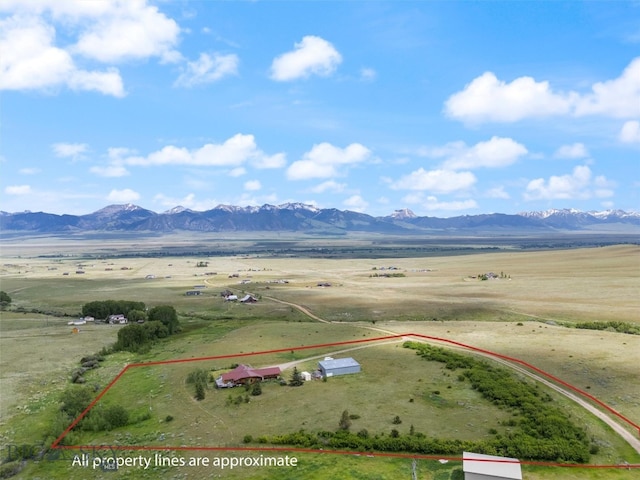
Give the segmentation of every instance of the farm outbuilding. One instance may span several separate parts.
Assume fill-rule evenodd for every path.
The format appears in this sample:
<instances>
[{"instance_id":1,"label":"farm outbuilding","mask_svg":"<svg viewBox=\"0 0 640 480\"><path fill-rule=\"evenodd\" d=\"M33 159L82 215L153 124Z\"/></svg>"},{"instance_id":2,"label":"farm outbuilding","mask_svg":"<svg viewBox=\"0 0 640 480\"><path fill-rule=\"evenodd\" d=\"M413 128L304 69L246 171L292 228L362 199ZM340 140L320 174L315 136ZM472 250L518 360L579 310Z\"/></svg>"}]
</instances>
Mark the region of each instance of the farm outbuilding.
<instances>
[{"instance_id":1,"label":"farm outbuilding","mask_svg":"<svg viewBox=\"0 0 640 480\"><path fill-rule=\"evenodd\" d=\"M323 377L329 377L348 374L358 373L361 371L361 367L359 363L351 357L347 358L335 359L326 359L318 363L318 369Z\"/></svg>"},{"instance_id":2,"label":"farm outbuilding","mask_svg":"<svg viewBox=\"0 0 640 480\"><path fill-rule=\"evenodd\" d=\"M465 480L522 480L521 466L519 460L511 458L467 452L463 452L463 471Z\"/></svg>"}]
</instances>

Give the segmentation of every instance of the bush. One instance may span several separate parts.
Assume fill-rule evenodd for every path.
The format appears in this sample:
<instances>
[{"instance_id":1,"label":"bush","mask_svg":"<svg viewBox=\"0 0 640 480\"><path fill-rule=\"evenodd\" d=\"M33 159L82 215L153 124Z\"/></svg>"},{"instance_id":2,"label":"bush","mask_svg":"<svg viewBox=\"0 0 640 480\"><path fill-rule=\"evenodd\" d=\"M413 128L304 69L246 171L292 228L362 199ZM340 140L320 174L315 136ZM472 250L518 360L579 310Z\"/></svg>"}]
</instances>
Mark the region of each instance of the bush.
<instances>
[{"instance_id":1,"label":"bush","mask_svg":"<svg viewBox=\"0 0 640 480\"><path fill-rule=\"evenodd\" d=\"M92 395L87 388L77 387L72 387L61 393L60 401L62 404L60 409L71 419L75 419L79 415L89 406L92 400Z\"/></svg>"},{"instance_id":2,"label":"bush","mask_svg":"<svg viewBox=\"0 0 640 480\"><path fill-rule=\"evenodd\" d=\"M174 420L174 417L171 415L167 415L165 418L165 422L170 422Z\"/></svg>"},{"instance_id":3,"label":"bush","mask_svg":"<svg viewBox=\"0 0 640 480\"><path fill-rule=\"evenodd\" d=\"M195 396L196 400L200 401L205 399L205 385L201 382L197 382L195 385Z\"/></svg>"},{"instance_id":4,"label":"bush","mask_svg":"<svg viewBox=\"0 0 640 480\"><path fill-rule=\"evenodd\" d=\"M104 418L107 424L107 429L111 429L126 426L129 422L129 414L127 410L123 407L119 405L114 405L106 408L104 414Z\"/></svg>"}]
</instances>

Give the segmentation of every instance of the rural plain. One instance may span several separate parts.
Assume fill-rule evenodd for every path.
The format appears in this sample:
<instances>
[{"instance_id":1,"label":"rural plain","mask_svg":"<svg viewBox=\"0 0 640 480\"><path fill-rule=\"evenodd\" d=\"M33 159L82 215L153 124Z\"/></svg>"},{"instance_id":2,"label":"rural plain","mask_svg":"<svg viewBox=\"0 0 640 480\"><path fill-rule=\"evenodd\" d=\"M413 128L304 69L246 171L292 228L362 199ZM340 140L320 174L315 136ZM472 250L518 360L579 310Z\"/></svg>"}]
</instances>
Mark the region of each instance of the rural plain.
<instances>
[{"instance_id":1,"label":"rural plain","mask_svg":"<svg viewBox=\"0 0 640 480\"><path fill-rule=\"evenodd\" d=\"M343 410L354 414L352 431L409 434L410 429L433 437L477 441L508 434L510 412L491 404L440 364L424 361L403 346L403 339L298 350L302 346L355 341L411 333L447 339L520 359L589 393L637 424L640 420L640 336L611 327L600 330L576 328L582 324L619 322L637 329L640 321L640 247L631 244L578 248L521 248L521 244L479 239L472 245L444 240L428 249L379 242L363 237L340 239L201 238L197 244L185 238L64 240L46 237L4 240L1 253L0 286L13 299L0 318L0 439L3 445L3 475L15 468L15 478L114 478L112 473L73 467L70 459L6 459L9 445L49 444L56 438L48 433L60 409L60 397L83 356L99 353L116 342L121 325L83 324L75 334L68 322L79 316L84 303L108 300L143 301L148 307L169 304L177 309L182 331L137 353L123 351L107 354L99 368L86 373L87 384L98 395L127 365L280 350L270 354L129 368L100 401L105 405L124 404L136 422L105 432L72 431L69 438L87 445L247 448L265 446L248 439L304 431L336 430ZM294 367L312 371L319 358L331 355L356 357L363 367L361 374L310 382L296 389L266 382L261 395L235 403L242 389L207 389L206 398L197 401L186 378L197 367L216 375L230 369L230 364L246 362L258 367L280 365L287 380ZM298 467L215 471L221 478L413 478L411 456L400 457L291 452L298 457ZM639 452L590 411L512 366L506 366L518 378L546 392L566 415L585 429L594 447L590 464L640 464ZM523 465L525 479L640 479L639 469L562 468ZM147 470L123 467L122 478L201 478L212 473L203 467L162 467ZM419 459L415 467L420 479L454 480L461 463ZM220 292L227 290L239 296L251 293L258 301L252 304L225 301ZM639 432L608 414L636 439ZM497 278L481 280L490 272ZM202 294L185 295L195 288Z\"/></svg>"}]
</instances>

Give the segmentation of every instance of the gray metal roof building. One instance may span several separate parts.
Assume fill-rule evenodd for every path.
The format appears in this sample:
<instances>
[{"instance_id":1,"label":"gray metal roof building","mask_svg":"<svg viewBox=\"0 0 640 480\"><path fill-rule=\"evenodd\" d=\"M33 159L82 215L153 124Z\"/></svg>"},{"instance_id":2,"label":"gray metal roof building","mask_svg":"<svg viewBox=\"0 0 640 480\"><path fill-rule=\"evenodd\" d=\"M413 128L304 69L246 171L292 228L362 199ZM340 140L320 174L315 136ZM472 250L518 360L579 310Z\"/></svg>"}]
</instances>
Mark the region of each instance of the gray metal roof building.
<instances>
[{"instance_id":1,"label":"gray metal roof building","mask_svg":"<svg viewBox=\"0 0 640 480\"><path fill-rule=\"evenodd\" d=\"M323 376L328 377L347 374L358 373L361 371L361 366L357 361L350 357L348 358L334 359L321 361L318 363L318 367L322 375Z\"/></svg>"},{"instance_id":2,"label":"gray metal roof building","mask_svg":"<svg viewBox=\"0 0 640 480\"><path fill-rule=\"evenodd\" d=\"M517 459L490 455L480 454L468 452L463 452L463 468L465 480L522 480L522 475L520 462Z\"/></svg>"}]
</instances>

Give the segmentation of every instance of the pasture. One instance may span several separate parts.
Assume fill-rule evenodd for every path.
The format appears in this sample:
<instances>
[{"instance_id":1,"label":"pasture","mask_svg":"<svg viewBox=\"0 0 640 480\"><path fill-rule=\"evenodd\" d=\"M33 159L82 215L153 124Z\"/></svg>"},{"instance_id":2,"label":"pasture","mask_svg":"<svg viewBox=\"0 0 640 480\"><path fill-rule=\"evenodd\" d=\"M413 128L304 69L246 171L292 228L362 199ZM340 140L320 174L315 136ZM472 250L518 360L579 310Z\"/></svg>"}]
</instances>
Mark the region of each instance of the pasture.
<instances>
[{"instance_id":1,"label":"pasture","mask_svg":"<svg viewBox=\"0 0 640 480\"><path fill-rule=\"evenodd\" d=\"M185 330L182 335L160 343L144 356L122 353L110 356L90 381L103 386L128 362L198 357L292 347L409 332L449 338L523 359L585 389L637 422L640 417L640 387L636 367L640 362L640 337L605 331L578 330L561 325L584 321L621 321L637 323L640 309L640 248L632 245L552 251L506 251L450 256L437 255L414 258L285 258L266 255L110 257L113 246L100 244L99 256L64 245L57 254L40 257L48 245L31 242L22 251L2 249L0 287L13 298L11 310L0 312L0 379L3 388L0 409L0 437L4 443L37 435L56 410L56 400L81 356L96 352L114 341L119 327L105 325L85 326L79 334L72 334L66 322L79 313L82 304L93 300L118 299L143 301L149 306L168 303L176 307ZM246 405L227 407L224 396L210 390L201 405L194 404L185 385L180 382L190 367L149 369L138 381L143 390L133 402L141 410L151 404L157 411L156 424L132 426L129 433L146 437L163 426L160 415L173 415L176 436L182 427L194 444L212 439L237 444L241 425L232 433L218 425L213 433L205 431L206 411L227 413L235 425L243 422L243 413L288 407L278 428L306 428L337 423L342 409L353 409L364 429L374 425L386 398L381 392L391 387L395 377L379 377L382 369L408 365L403 349L391 345L354 351L370 364L362 375L375 375L382 388L357 395L362 382L345 378L305 385L299 392L322 398L324 388L344 379L342 394L327 398L320 413L307 398L289 398L296 390L271 384L263 395ZM404 419L401 427L441 431L445 425L410 417L409 395L417 395L417 381L403 384L396 403L388 406ZM617 461L615 452L625 452L625 447L576 406L565 405L604 439L601 461ZM527 478L632 478L620 472L587 472L584 476L556 475L553 470L531 469ZM453 408L460 417L459 435L483 436L486 425L465 418L465 408ZM252 306L223 301L221 290L258 295L260 301ZM326 352L310 351L303 354L286 352L261 359L267 364L282 364ZM440 376L415 360L426 373L406 372L413 378L423 378L424 392L454 390L428 384ZM407 471L405 461L376 459L372 472ZM294 307L270 299L301 305L331 324L316 322ZM270 430L274 418L251 423L256 435ZM482 281L471 277L487 272L504 273L504 278ZM325 456L308 456L305 461L331 469ZM204 285L201 296L187 297L185 291ZM441 408L421 396L423 409ZM485 418L500 419L500 411L485 412ZM242 478L248 472L233 472L229 478ZM125 251L144 247L130 244L121 246ZM345 465L368 460L340 459ZM385 272L403 273L397 277L379 276ZM309 369L317 360L310 360L300 367ZM132 392L113 392L124 399ZM181 413L174 415L169 410L177 405ZM433 471L424 478L441 478ZM330 420L328 411L339 410ZM466 393L454 391L462 399Z\"/></svg>"}]
</instances>

